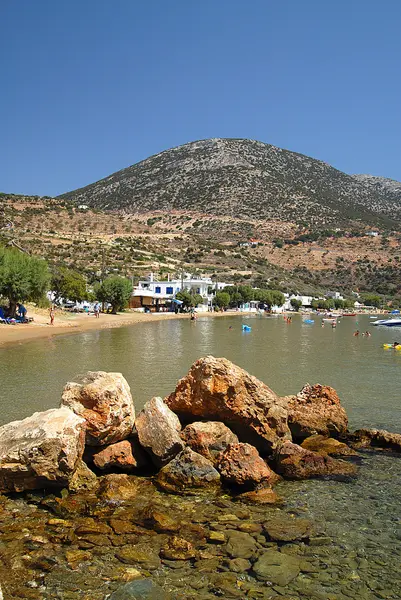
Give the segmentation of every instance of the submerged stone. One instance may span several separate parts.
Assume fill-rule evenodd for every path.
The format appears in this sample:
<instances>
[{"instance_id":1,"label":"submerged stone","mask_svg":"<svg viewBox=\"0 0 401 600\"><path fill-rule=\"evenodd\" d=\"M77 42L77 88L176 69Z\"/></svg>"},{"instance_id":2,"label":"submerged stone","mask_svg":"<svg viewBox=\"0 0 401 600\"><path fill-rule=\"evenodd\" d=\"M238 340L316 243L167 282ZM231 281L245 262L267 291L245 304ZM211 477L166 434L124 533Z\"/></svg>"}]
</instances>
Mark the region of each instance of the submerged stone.
<instances>
[{"instance_id":1,"label":"submerged stone","mask_svg":"<svg viewBox=\"0 0 401 600\"><path fill-rule=\"evenodd\" d=\"M109 596L108 600L172 600L171 596L158 585L150 579L138 579L122 586Z\"/></svg>"},{"instance_id":2,"label":"submerged stone","mask_svg":"<svg viewBox=\"0 0 401 600\"><path fill-rule=\"evenodd\" d=\"M302 442L301 447L305 449L325 455L340 456L357 456L357 453L350 447L334 438L329 438L325 436L316 434L307 438Z\"/></svg>"},{"instance_id":3,"label":"submerged stone","mask_svg":"<svg viewBox=\"0 0 401 600\"><path fill-rule=\"evenodd\" d=\"M253 566L253 570L257 577L262 580L272 582L274 585L285 586L298 576L300 572L300 561L295 557L284 554L275 550L268 550L264 552Z\"/></svg>"},{"instance_id":4,"label":"submerged stone","mask_svg":"<svg viewBox=\"0 0 401 600\"><path fill-rule=\"evenodd\" d=\"M184 494L190 494L203 489L208 491L217 490L220 486L220 475L209 460L194 452L190 448L186 448L169 463L160 470L156 480L159 486L166 491L173 493Z\"/></svg>"}]
</instances>

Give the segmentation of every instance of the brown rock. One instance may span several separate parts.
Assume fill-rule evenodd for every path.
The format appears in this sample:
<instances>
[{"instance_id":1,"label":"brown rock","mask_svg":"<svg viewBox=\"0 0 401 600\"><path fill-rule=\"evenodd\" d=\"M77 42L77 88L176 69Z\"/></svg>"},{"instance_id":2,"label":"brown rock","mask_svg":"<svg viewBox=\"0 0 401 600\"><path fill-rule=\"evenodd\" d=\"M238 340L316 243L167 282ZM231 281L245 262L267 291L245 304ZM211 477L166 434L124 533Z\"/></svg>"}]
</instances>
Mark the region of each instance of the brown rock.
<instances>
[{"instance_id":1,"label":"brown rock","mask_svg":"<svg viewBox=\"0 0 401 600\"><path fill-rule=\"evenodd\" d=\"M334 456L355 456L358 454L344 443L341 442L333 438L328 438L321 435L314 435L307 438L302 442L301 447L305 449L325 455Z\"/></svg>"},{"instance_id":2,"label":"brown rock","mask_svg":"<svg viewBox=\"0 0 401 600\"><path fill-rule=\"evenodd\" d=\"M269 539L273 541L284 542L299 541L308 539L313 532L313 527L311 522L307 519L295 518L288 514L280 512L278 515L270 519L264 525L264 529L267 534Z\"/></svg>"},{"instance_id":3,"label":"brown rock","mask_svg":"<svg viewBox=\"0 0 401 600\"><path fill-rule=\"evenodd\" d=\"M160 555L163 558L169 560L188 560L193 558L197 555L195 549L192 544L188 541L180 537L174 536L168 540L166 544L161 548Z\"/></svg>"},{"instance_id":4,"label":"brown rock","mask_svg":"<svg viewBox=\"0 0 401 600\"><path fill-rule=\"evenodd\" d=\"M144 526L160 533L169 532L175 532L179 531L181 524L171 517L165 513L161 512L152 506L147 506L143 512L140 518L140 524Z\"/></svg>"},{"instance_id":5,"label":"brown rock","mask_svg":"<svg viewBox=\"0 0 401 600\"><path fill-rule=\"evenodd\" d=\"M249 491L241 494L236 497L236 500L251 504L260 505L279 505L283 503L283 499L279 496L269 487L258 489L253 491Z\"/></svg>"},{"instance_id":6,"label":"brown rock","mask_svg":"<svg viewBox=\"0 0 401 600\"><path fill-rule=\"evenodd\" d=\"M287 422L286 401L280 398L263 383L226 359L209 356L195 362L186 376L179 381L175 391L165 399L166 404L184 420L192 421L197 417L204 419L222 421L236 433L241 441L249 442L260 450L269 453L281 438L291 438Z\"/></svg>"},{"instance_id":7,"label":"brown rock","mask_svg":"<svg viewBox=\"0 0 401 600\"><path fill-rule=\"evenodd\" d=\"M67 486L78 465L83 453L85 437L85 421L67 408L63 407L33 414L24 420L12 422L0 427L0 492L19 491L56 486Z\"/></svg>"},{"instance_id":8,"label":"brown rock","mask_svg":"<svg viewBox=\"0 0 401 600\"><path fill-rule=\"evenodd\" d=\"M215 421L207 421L205 422L197 422L187 425L182 432L181 436L185 443L194 451L200 454L215 464L216 456L230 444L235 444L239 441L237 436L226 426L223 423Z\"/></svg>"},{"instance_id":9,"label":"brown rock","mask_svg":"<svg viewBox=\"0 0 401 600\"><path fill-rule=\"evenodd\" d=\"M401 434L391 433L385 430L370 429L360 429L349 435L348 438L354 448L365 448L369 447L386 449L395 452L401 452Z\"/></svg>"},{"instance_id":10,"label":"brown rock","mask_svg":"<svg viewBox=\"0 0 401 600\"><path fill-rule=\"evenodd\" d=\"M131 443L127 440L125 440L108 446L99 452L93 455L93 462L99 469L103 470L116 468L127 471L131 471L139 467L138 460L134 457Z\"/></svg>"},{"instance_id":11,"label":"brown rock","mask_svg":"<svg viewBox=\"0 0 401 600\"><path fill-rule=\"evenodd\" d=\"M335 390L331 387L318 384L312 385L306 384L296 396L288 396L283 400L287 400L288 422L293 438L297 440L304 439L315 434L320 434L326 436L337 437L347 431L348 427L348 419L345 411Z\"/></svg>"},{"instance_id":12,"label":"brown rock","mask_svg":"<svg viewBox=\"0 0 401 600\"><path fill-rule=\"evenodd\" d=\"M167 463L183 449L184 445L180 437L181 425L179 419L164 403L160 397L155 397L146 403L143 409L137 417L135 424L140 444L150 453L152 459L156 466L160 467Z\"/></svg>"},{"instance_id":13,"label":"brown rock","mask_svg":"<svg viewBox=\"0 0 401 600\"><path fill-rule=\"evenodd\" d=\"M77 414L85 419L87 425L86 436L86 444L92 446L101 446L111 444L125 439L131 434L135 420L135 410L129 386L124 377L119 373L108 373L99 371L97 372L88 372L84 378L82 384L70 382L64 388L61 401L61 406L67 406Z\"/></svg>"},{"instance_id":14,"label":"brown rock","mask_svg":"<svg viewBox=\"0 0 401 600\"><path fill-rule=\"evenodd\" d=\"M278 473L289 479L302 479L318 477L332 477L337 476L348 477L356 475L356 466L343 460L336 459L307 450L296 444L286 441L277 448L275 456L275 468Z\"/></svg>"},{"instance_id":15,"label":"brown rock","mask_svg":"<svg viewBox=\"0 0 401 600\"><path fill-rule=\"evenodd\" d=\"M150 481L126 474L109 474L99 478L99 485L98 496L109 503L120 503L134 499L143 498L144 505L147 503L149 496L151 497L155 490L154 486Z\"/></svg>"},{"instance_id":16,"label":"brown rock","mask_svg":"<svg viewBox=\"0 0 401 600\"><path fill-rule=\"evenodd\" d=\"M77 465L76 469L69 482L68 486L69 492L81 492L94 490L98 485L98 480L96 474L91 471L84 461L80 460Z\"/></svg>"},{"instance_id":17,"label":"brown rock","mask_svg":"<svg viewBox=\"0 0 401 600\"><path fill-rule=\"evenodd\" d=\"M269 484L275 483L279 478L268 466L253 446L245 443L230 444L219 456L217 460L216 467L220 473L223 480L227 483L246 487L247 488L254 488L262 483Z\"/></svg>"},{"instance_id":18,"label":"brown rock","mask_svg":"<svg viewBox=\"0 0 401 600\"><path fill-rule=\"evenodd\" d=\"M186 494L190 494L203 489L208 490L218 489L220 485L220 475L210 462L202 456L194 452L190 448L186 448L169 463L161 469L157 477L157 482L161 488L168 492Z\"/></svg>"}]
</instances>

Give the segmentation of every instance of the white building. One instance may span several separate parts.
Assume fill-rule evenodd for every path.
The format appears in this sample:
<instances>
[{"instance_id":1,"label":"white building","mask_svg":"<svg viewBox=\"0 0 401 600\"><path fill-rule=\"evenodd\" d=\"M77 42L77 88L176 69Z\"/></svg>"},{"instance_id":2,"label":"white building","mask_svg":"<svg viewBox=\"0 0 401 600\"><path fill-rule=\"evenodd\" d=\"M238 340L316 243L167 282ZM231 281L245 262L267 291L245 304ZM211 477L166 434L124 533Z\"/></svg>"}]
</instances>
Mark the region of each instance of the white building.
<instances>
[{"instance_id":1,"label":"white building","mask_svg":"<svg viewBox=\"0 0 401 600\"><path fill-rule=\"evenodd\" d=\"M164 281L155 280L152 272L148 279L140 281L133 291L131 305L134 308L149 307L154 306L158 311L161 306L171 306L171 302L176 302L175 299L176 294L181 291L187 291L193 294L198 294L202 296L203 300L203 304L196 307L201 311L207 311L208 307L212 303L213 293L209 293L209 288L218 289L222 289L228 284L220 283L214 283L211 278L194 278L185 273L182 279L175 279Z\"/></svg>"}]
</instances>

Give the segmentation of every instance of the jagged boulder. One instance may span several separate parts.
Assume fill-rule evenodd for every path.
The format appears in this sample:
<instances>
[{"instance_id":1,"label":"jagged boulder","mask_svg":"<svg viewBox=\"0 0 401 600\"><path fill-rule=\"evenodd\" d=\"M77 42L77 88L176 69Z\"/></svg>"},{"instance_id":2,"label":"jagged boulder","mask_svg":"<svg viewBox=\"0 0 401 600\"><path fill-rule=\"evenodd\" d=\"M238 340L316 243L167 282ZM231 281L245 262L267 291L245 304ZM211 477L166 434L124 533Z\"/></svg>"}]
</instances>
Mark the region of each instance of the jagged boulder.
<instances>
[{"instance_id":1,"label":"jagged boulder","mask_svg":"<svg viewBox=\"0 0 401 600\"><path fill-rule=\"evenodd\" d=\"M276 472L288 479L303 479L319 477L351 477L355 476L357 471L354 464L338 459L307 450L298 445L288 441L284 441L276 450L274 459Z\"/></svg>"},{"instance_id":2,"label":"jagged boulder","mask_svg":"<svg viewBox=\"0 0 401 600\"><path fill-rule=\"evenodd\" d=\"M182 431L181 436L184 441L191 449L200 454L209 460L215 463L218 454L222 451L226 449L228 445L235 444L239 442L238 438L227 426L220 422L212 421L195 422L186 426Z\"/></svg>"},{"instance_id":3,"label":"jagged boulder","mask_svg":"<svg viewBox=\"0 0 401 600\"><path fill-rule=\"evenodd\" d=\"M184 444L180 436L181 426L178 416L168 408L161 398L155 397L146 403L144 407L138 415L135 424L139 441L141 445L150 455L154 464L158 467L165 465L184 448Z\"/></svg>"},{"instance_id":4,"label":"jagged boulder","mask_svg":"<svg viewBox=\"0 0 401 600\"><path fill-rule=\"evenodd\" d=\"M386 449L395 452L401 452L401 434L392 433L385 430L369 429L360 429L347 436L347 440L351 443L354 448L366 448L368 447Z\"/></svg>"},{"instance_id":5,"label":"jagged boulder","mask_svg":"<svg viewBox=\"0 0 401 600\"><path fill-rule=\"evenodd\" d=\"M88 372L81 383L68 382L62 393L61 405L66 406L85 419L86 423L86 444L93 446L100 446L112 444L129 437L132 432L135 420L135 409L128 383L120 373L108 373L100 371L96 372Z\"/></svg>"},{"instance_id":6,"label":"jagged boulder","mask_svg":"<svg viewBox=\"0 0 401 600\"><path fill-rule=\"evenodd\" d=\"M227 359L208 356L195 361L188 374L179 381L174 392L165 399L166 404L184 421L191 422L197 419L221 421L236 433L241 441L248 442L264 453L270 453L280 439L292 437L287 422L286 401L280 398L266 385Z\"/></svg>"},{"instance_id":7,"label":"jagged boulder","mask_svg":"<svg viewBox=\"0 0 401 600\"><path fill-rule=\"evenodd\" d=\"M269 467L261 457L255 448L249 444L242 443L231 444L219 455L216 463L216 467L224 481L229 484L240 486L251 490L261 484L270 485L276 483L279 478Z\"/></svg>"},{"instance_id":8,"label":"jagged boulder","mask_svg":"<svg viewBox=\"0 0 401 600\"><path fill-rule=\"evenodd\" d=\"M53 409L43 412L38 412L25 419L8 423L0 428L0 492L20 491L55 486L67 486L81 460L84 448L85 438L85 420L74 414L69 408L64 407L59 409Z\"/></svg>"},{"instance_id":9,"label":"jagged boulder","mask_svg":"<svg viewBox=\"0 0 401 600\"><path fill-rule=\"evenodd\" d=\"M285 399L287 404L288 418L288 423L294 440L299 441L315 434L319 434L329 437L338 437L346 432L348 428L348 420L347 415L334 388L318 384L312 385L306 384L298 394L294 396L287 396Z\"/></svg>"},{"instance_id":10,"label":"jagged boulder","mask_svg":"<svg viewBox=\"0 0 401 600\"><path fill-rule=\"evenodd\" d=\"M168 492L182 494L190 494L202 490L211 491L220 488L220 475L211 462L202 456L193 452L188 446L170 462L159 471L156 481L161 488Z\"/></svg>"}]
</instances>

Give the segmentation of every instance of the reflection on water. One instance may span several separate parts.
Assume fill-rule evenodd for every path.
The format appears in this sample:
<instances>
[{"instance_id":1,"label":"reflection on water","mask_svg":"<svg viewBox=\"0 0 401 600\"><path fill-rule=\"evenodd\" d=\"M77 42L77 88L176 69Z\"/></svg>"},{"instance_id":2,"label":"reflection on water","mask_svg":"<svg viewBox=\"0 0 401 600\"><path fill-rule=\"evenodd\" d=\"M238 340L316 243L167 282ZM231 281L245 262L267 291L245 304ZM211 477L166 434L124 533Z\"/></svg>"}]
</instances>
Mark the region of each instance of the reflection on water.
<instances>
[{"instance_id":1,"label":"reflection on water","mask_svg":"<svg viewBox=\"0 0 401 600\"><path fill-rule=\"evenodd\" d=\"M336 388L349 413L352 426L377 426L401 431L401 352L383 350L382 343L391 341L396 333L392 330L371 327L368 317L343 318L335 330L327 325L322 329L320 318L315 317L315 324L304 324L300 316L294 315L292 324L287 325L281 317L256 316L252 317L199 318L196 322L185 320L166 320L126 327L51 338L0 349L0 389L1 423L26 416L35 411L57 406L63 386L66 382L89 370L121 371L129 382L138 408L153 395L166 395L173 390L178 379L185 374L196 359L209 354L226 357L262 380L280 394L296 393L305 382L321 382ZM356 328L362 331L369 329L372 334L371 338L351 335ZM248 333L241 330L242 321L252 326L252 331Z\"/></svg>"}]
</instances>

